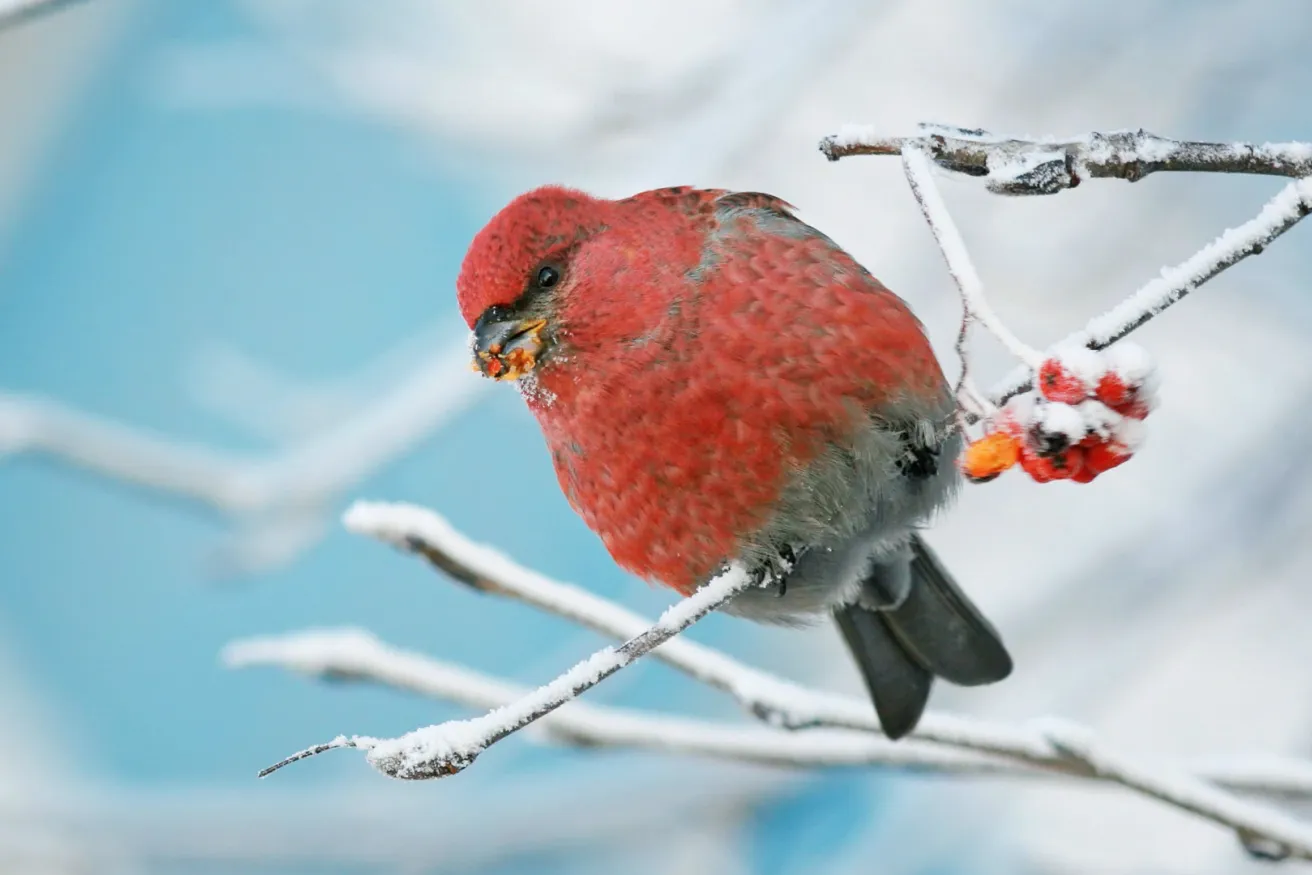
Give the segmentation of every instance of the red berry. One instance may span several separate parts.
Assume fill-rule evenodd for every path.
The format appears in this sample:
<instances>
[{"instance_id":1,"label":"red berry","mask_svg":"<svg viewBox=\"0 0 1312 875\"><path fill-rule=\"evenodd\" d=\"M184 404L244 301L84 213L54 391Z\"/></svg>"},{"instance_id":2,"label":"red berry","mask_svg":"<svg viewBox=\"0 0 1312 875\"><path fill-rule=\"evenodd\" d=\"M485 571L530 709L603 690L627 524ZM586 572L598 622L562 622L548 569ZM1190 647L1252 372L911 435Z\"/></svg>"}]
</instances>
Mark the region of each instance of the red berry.
<instances>
[{"instance_id":1,"label":"red berry","mask_svg":"<svg viewBox=\"0 0 1312 875\"><path fill-rule=\"evenodd\" d=\"M1071 478L1074 482L1081 483L1087 483L1091 482L1097 477L1100 472L1089 466L1085 463Z\"/></svg>"},{"instance_id":2,"label":"red berry","mask_svg":"<svg viewBox=\"0 0 1312 875\"><path fill-rule=\"evenodd\" d=\"M1085 450L1085 465L1098 473L1102 473L1118 466L1131 459L1132 453L1127 447L1111 441L1103 440Z\"/></svg>"},{"instance_id":3,"label":"red berry","mask_svg":"<svg viewBox=\"0 0 1312 875\"><path fill-rule=\"evenodd\" d=\"M1043 362L1037 374L1037 386L1042 396L1049 400L1069 404L1076 404L1086 399L1088 392L1084 382L1067 368L1059 359L1052 357Z\"/></svg>"},{"instance_id":4,"label":"red berry","mask_svg":"<svg viewBox=\"0 0 1312 875\"><path fill-rule=\"evenodd\" d=\"M1021 449L1019 462L1023 470L1037 482L1044 483L1056 480L1072 479L1084 466L1084 451L1077 447L1070 447L1060 453L1049 456L1041 456L1032 447L1026 446Z\"/></svg>"},{"instance_id":5,"label":"red berry","mask_svg":"<svg viewBox=\"0 0 1312 875\"><path fill-rule=\"evenodd\" d=\"M1123 416L1141 420L1146 418L1152 407L1151 391L1143 387L1128 383L1120 375L1110 372L1100 378L1096 391L1096 398L1108 407Z\"/></svg>"},{"instance_id":6,"label":"red berry","mask_svg":"<svg viewBox=\"0 0 1312 875\"><path fill-rule=\"evenodd\" d=\"M1099 379L1095 392L1095 398L1112 408L1129 403L1136 393L1136 387L1129 386L1118 373L1108 372Z\"/></svg>"},{"instance_id":7,"label":"red berry","mask_svg":"<svg viewBox=\"0 0 1312 875\"><path fill-rule=\"evenodd\" d=\"M1144 420L1151 411L1152 406L1150 400L1142 396L1138 390L1134 390L1130 399L1123 403L1109 406L1114 411L1125 417L1138 420Z\"/></svg>"}]
</instances>

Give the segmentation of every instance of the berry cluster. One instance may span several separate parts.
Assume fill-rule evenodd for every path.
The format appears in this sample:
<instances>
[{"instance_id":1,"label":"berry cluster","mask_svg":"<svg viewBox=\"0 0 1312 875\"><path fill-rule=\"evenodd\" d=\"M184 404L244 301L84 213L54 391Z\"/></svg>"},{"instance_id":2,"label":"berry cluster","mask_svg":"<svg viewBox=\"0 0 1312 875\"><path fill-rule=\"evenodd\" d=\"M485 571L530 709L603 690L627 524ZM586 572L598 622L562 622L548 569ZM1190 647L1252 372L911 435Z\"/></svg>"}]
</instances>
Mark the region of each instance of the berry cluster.
<instances>
[{"instance_id":1,"label":"berry cluster","mask_svg":"<svg viewBox=\"0 0 1312 875\"><path fill-rule=\"evenodd\" d=\"M1035 390L1014 397L988 420L984 436L968 445L959 464L965 474L973 482L986 482L1017 464L1035 481L1072 480L1083 484L1128 460L1139 445L1143 421L1155 404L1153 363L1142 348L1123 342L1100 352L1081 347L1055 350L1042 364L1035 375Z\"/></svg>"}]
</instances>

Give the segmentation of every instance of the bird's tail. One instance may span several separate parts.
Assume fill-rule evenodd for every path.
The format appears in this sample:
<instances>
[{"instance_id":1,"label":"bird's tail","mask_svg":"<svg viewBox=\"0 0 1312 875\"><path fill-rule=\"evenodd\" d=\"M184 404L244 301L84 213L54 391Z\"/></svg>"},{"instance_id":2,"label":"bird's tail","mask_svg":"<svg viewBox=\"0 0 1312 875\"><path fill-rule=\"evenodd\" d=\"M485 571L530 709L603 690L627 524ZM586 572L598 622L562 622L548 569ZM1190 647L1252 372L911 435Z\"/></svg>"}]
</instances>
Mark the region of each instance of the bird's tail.
<instances>
[{"instance_id":1,"label":"bird's tail","mask_svg":"<svg viewBox=\"0 0 1312 875\"><path fill-rule=\"evenodd\" d=\"M836 622L864 678L885 735L893 740L904 736L915 727L925 709L934 676L965 687L999 682L1012 672L1012 660L994 627L965 595L931 549L916 535L911 540L910 581L906 586L906 566L876 565L864 586L874 596L835 611ZM905 596L895 607L875 608L881 601L888 602L887 594L905 588Z\"/></svg>"}]
</instances>

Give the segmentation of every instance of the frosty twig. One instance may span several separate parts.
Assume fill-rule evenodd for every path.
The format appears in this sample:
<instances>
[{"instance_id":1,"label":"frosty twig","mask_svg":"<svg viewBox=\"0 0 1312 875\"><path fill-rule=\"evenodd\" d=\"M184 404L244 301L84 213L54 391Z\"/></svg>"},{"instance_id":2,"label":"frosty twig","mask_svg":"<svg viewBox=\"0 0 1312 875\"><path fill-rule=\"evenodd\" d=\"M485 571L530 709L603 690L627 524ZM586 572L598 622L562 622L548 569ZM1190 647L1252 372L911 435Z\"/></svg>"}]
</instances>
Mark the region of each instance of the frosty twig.
<instances>
[{"instance_id":1,"label":"frosty twig","mask_svg":"<svg viewBox=\"0 0 1312 875\"><path fill-rule=\"evenodd\" d=\"M1044 733L1063 755L1088 766L1097 777L1116 783L1234 830L1241 843L1253 854L1270 859L1300 858L1312 860L1312 824L1298 820L1264 804L1241 798L1226 792L1190 774L1157 764L1129 758L1103 747L1088 729L1064 722L1050 721L1044 725Z\"/></svg>"},{"instance_id":2,"label":"frosty twig","mask_svg":"<svg viewBox=\"0 0 1312 875\"><path fill-rule=\"evenodd\" d=\"M994 334L1005 347L1031 370L1039 366L1042 356L1015 336L994 312L985 295L982 282L960 234L932 177L929 160L922 148L916 145L907 145L902 155L904 168L910 188L944 256L950 273L957 284L962 301L962 320L955 347L960 360L961 369L956 391L957 397L968 412L978 416L988 415L992 405L978 390L970 374L967 350L968 331L971 324L977 322Z\"/></svg>"},{"instance_id":3,"label":"frosty twig","mask_svg":"<svg viewBox=\"0 0 1312 875\"><path fill-rule=\"evenodd\" d=\"M262 771L262 777L290 762L336 747L349 746L367 750L369 762L385 774L402 779L425 779L451 775L466 769L484 749L540 719L668 641L751 586L761 585L739 566L731 566L689 596L674 604L655 622L617 647L605 647L548 683L474 719L453 721L413 731L396 739L353 738L326 743L304 751Z\"/></svg>"},{"instance_id":4,"label":"frosty twig","mask_svg":"<svg viewBox=\"0 0 1312 875\"><path fill-rule=\"evenodd\" d=\"M920 149L941 168L973 177L986 177L986 186L996 193L1014 195L1045 195L1075 187L1087 178L1117 178L1135 182L1154 172L1190 172L1235 173L1298 177L1312 175L1312 144L1299 142L1253 144L1176 141L1140 130L1099 133L1068 139L1021 139L1001 137L983 131L923 124L920 136L887 138L869 126L849 126L821 141L820 149L830 160L859 155L901 155L908 147Z\"/></svg>"},{"instance_id":5,"label":"frosty twig","mask_svg":"<svg viewBox=\"0 0 1312 875\"><path fill-rule=\"evenodd\" d=\"M761 726L731 725L648 712L572 702L542 719L539 725L548 740L587 747L631 748L791 767L880 765L953 774L1039 775L1043 773L1017 763L923 743L893 743L874 734L839 730L820 730L802 733ZM307 631L234 642L224 649L224 662L231 667L274 666L316 677L370 682L480 709L502 708L530 692L494 677L389 646L361 629ZM307 755L341 747L369 747L376 739L344 738L311 749Z\"/></svg>"},{"instance_id":6,"label":"frosty twig","mask_svg":"<svg viewBox=\"0 0 1312 875\"><path fill-rule=\"evenodd\" d=\"M1037 354L1016 338L991 311L967 251L932 180L931 164L952 172L983 178L990 191L1010 195L1052 194L1075 186L1086 178L1118 178L1134 181L1159 170L1259 174L1297 178L1266 204L1256 218L1226 232L1180 264L1167 268L1120 303L1056 345L1100 350L1111 346L1228 268L1258 253L1312 212L1312 143L1223 144L1169 140L1143 131L1093 134L1071 139L1019 139L994 136L986 131L924 124L918 137L887 137L866 126L851 126L822 140L819 148L831 161L854 155L901 155L910 185L943 253L962 296L964 314L956 345L962 369L956 395L967 420L973 421L1032 386ZM985 396L969 376L965 337L972 320L988 328L1022 363Z\"/></svg>"},{"instance_id":7,"label":"frosty twig","mask_svg":"<svg viewBox=\"0 0 1312 875\"><path fill-rule=\"evenodd\" d=\"M1311 830L1271 807L1234 796L1234 792L1312 798L1312 765L1298 761L1189 764L1134 763L1106 753L1083 727L1049 722L1031 727L1015 727L938 714L927 714L910 740L893 743L877 736L877 723L867 702L810 690L744 665L715 650L678 638L670 638L651 655L718 689L726 691L772 727L742 727L569 702L560 693L576 689L579 666L532 694L495 678L389 647L356 630L329 630L234 643L224 655L231 666L274 665L312 675L370 681L493 711L483 717L423 729L392 740L346 735L298 753L264 772L331 749L350 747L366 750L372 765L395 777L430 778L458 772L489 744L525 725L523 714L540 711L542 729L555 741L588 746L628 747L797 767L876 765L959 774L1048 775L1113 783L1233 828L1249 848L1271 856L1312 854ZM358 504L347 513L347 527L419 554L439 569L482 591L512 597L615 638L633 638L634 631L653 628L646 620L584 590L543 577L487 547L469 541L433 512L407 505ZM612 664L595 658L588 676ZM682 615L696 613L684 600Z\"/></svg>"},{"instance_id":8,"label":"frosty twig","mask_svg":"<svg viewBox=\"0 0 1312 875\"><path fill-rule=\"evenodd\" d=\"M976 774L1021 777L1057 776L1113 780L1091 767L1086 771L1034 765L918 740L891 743L871 732L818 728L801 732L768 727L732 726L708 721L670 717L657 713L572 702L540 721L540 727L550 741L584 746L633 748L793 767L850 766L881 766L966 775ZM525 694L525 689L506 681L385 644L367 632L354 628L305 631L232 642L223 652L224 663L233 668L269 666L325 679L375 683L434 699L484 709L501 707ZM1241 792L1312 799L1312 765L1289 761L1266 762L1260 769L1248 762L1211 761L1174 767L1200 781ZM312 752L355 746L360 737L344 738L309 750Z\"/></svg>"},{"instance_id":9,"label":"frosty twig","mask_svg":"<svg viewBox=\"0 0 1312 875\"><path fill-rule=\"evenodd\" d=\"M1312 212L1312 178L1303 178L1290 183L1265 205L1257 216L1236 228L1229 229L1180 264L1162 270L1159 276L1149 281L1108 312L1092 320L1083 328L1062 340L1058 346L1082 346L1096 350L1104 349L1126 336L1183 298L1198 287L1249 256L1259 254L1272 242ZM1022 365L998 383L990 392L991 399L998 405L1031 387L1033 373L1031 368Z\"/></svg>"}]
</instances>

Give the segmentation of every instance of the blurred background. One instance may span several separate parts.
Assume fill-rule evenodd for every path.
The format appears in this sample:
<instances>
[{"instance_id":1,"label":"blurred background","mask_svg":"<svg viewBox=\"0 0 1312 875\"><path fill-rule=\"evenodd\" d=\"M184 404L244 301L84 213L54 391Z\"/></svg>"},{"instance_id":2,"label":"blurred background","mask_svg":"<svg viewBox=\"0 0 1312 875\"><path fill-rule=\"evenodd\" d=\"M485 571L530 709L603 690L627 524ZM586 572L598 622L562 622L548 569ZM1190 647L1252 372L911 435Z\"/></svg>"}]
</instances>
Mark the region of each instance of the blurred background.
<instances>
[{"instance_id":1,"label":"blurred background","mask_svg":"<svg viewBox=\"0 0 1312 875\"><path fill-rule=\"evenodd\" d=\"M905 134L922 119L1039 135L1139 127L1186 139L1312 140L1312 7L1302 0L1048 0L665 0L661 1L84 0L3 27L0 43L0 871L49 873L262 872L645 873L1240 872L1255 867L1225 831L1122 792L1047 782L917 777L872 770L790 772L652 755L565 751L512 738L458 779L412 785L384 780L350 752L327 755L257 782L257 768L337 732L392 735L463 712L387 690L315 683L271 670L224 670L217 653L234 638L318 627L363 626L385 640L530 685L546 681L602 642L557 619L452 586L415 560L340 530L338 516L353 498L418 501L533 567L653 614L669 599L619 572L560 497L535 425L518 397L471 376L452 285L469 238L513 193L552 180L615 196L669 183L763 190L783 196L914 304L948 362L959 313L954 289L894 159L822 160L815 143L847 121ZM1311 229L1300 227L1139 333L1163 372L1163 402L1135 461L1089 486L1037 485L1018 474L968 489L932 539L1012 645L1018 672L997 688L937 691L931 707L1019 722L1053 713L1090 723L1120 747L1159 757L1312 753L1312 538ZM942 186L1001 315L1029 342L1046 346L1260 207L1279 180L1159 175L1137 184L1101 181L1052 198L1000 199L965 179ZM831 629L772 631L713 616L692 637L809 684L859 693L857 678ZM591 701L740 720L733 705L655 664L638 664L588 695ZM497 505L509 484L537 495L535 518L505 527ZM986 379L1011 364L980 340Z\"/></svg>"}]
</instances>

